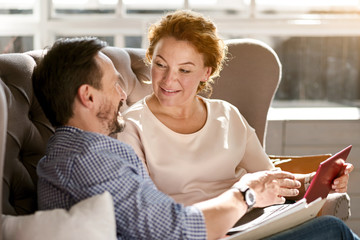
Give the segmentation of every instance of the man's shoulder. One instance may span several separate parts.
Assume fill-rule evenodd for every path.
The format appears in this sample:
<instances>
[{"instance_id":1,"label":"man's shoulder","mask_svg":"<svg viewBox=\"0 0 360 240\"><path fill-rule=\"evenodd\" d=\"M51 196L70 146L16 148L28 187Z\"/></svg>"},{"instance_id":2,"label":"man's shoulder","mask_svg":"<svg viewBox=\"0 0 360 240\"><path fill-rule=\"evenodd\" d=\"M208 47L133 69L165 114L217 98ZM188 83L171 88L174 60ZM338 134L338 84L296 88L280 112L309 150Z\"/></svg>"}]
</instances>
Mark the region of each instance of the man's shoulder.
<instances>
[{"instance_id":1,"label":"man's shoulder","mask_svg":"<svg viewBox=\"0 0 360 240\"><path fill-rule=\"evenodd\" d=\"M50 162L56 162L57 168L62 167L64 172L70 170L68 166L71 166L71 171L78 168L83 170L79 172L87 172L92 171L95 169L109 169L114 167L131 166L140 162L137 157L133 149L128 145L108 136L98 133L83 131L82 130L76 131L71 131L74 129L61 129L61 131L57 131L54 136L52 143L49 144L45 158L39 164L45 168L52 168Z\"/></svg>"},{"instance_id":2,"label":"man's shoulder","mask_svg":"<svg viewBox=\"0 0 360 240\"><path fill-rule=\"evenodd\" d=\"M130 151L130 147L114 138L98 133L85 131L71 127L65 127L56 130L55 134L50 142L51 147L57 149L71 149L73 153L78 152L79 154L88 152L107 151L111 152L122 151Z\"/></svg>"},{"instance_id":3,"label":"man's shoulder","mask_svg":"<svg viewBox=\"0 0 360 240\"><path fill-rule=\"evenodd\" d=\"M119 152L128 151L132 151L132 148L128 145L112 137L97 133L88 132L84 132L83 135L84 143L84 147L90 149L94 152L108 150L106 151L116 152L121 151Z\"/></svg>"}]
</instances>

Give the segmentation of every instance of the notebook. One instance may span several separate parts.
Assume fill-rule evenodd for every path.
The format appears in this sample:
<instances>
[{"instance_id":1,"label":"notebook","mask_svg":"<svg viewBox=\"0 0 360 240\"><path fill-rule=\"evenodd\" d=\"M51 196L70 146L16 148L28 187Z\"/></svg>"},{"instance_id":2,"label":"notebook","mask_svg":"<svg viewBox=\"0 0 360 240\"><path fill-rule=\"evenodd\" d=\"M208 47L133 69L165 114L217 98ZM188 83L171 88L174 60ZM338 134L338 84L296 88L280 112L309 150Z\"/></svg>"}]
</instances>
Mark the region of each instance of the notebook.
<instances>
[{"instance_id":1,"label":"notebook","mask_svg":"<svg viewBox=\"0 0 360 240\"><path fill-rule=\"evenodd\" d=\"M320 164L312 181L304 196L304 198L292 204L287 204L275 205L264 208L256 208L243 216L232 229L229 230L227 239L237 240L246 239L259 239L282 231L300 224L316 216L324 204L327 196L331 189L332 182L343 170L341 159L345 161L352 147L351 145L350 145L327 159Z\"/></svg>"}]
</instances>

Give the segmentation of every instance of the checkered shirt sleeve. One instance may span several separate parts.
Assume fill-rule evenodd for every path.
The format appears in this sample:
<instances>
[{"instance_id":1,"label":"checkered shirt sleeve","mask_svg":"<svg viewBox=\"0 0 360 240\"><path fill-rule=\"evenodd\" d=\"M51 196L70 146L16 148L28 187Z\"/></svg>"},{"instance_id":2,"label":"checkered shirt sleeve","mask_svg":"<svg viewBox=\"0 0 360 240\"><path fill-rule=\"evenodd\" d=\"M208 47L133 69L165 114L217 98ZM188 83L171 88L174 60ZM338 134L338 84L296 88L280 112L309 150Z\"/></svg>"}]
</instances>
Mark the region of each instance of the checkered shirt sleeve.
<instances>
[{"instance_id":1,"label":"checkered shirt sleeve","mask_svg":"<svg viewBox=\"0 0 360 240\"><path fill-rule=\"evenodd\" d=\"M107 191L111 193L114 204L118 239L206 239L206 232L204 219L200 210L194 207L186 207L173 201L170 197L157 190L155 186L148 176L141 162L134 152L131 147L107 136L86 132L72 127L63 127L57 129L55 134L49 142L46 155L39 163L38 168L39 182L38 186L39 204L40 209L63 208L69 208L76 203L91 196Z\"/></svg>"}]
</instances>

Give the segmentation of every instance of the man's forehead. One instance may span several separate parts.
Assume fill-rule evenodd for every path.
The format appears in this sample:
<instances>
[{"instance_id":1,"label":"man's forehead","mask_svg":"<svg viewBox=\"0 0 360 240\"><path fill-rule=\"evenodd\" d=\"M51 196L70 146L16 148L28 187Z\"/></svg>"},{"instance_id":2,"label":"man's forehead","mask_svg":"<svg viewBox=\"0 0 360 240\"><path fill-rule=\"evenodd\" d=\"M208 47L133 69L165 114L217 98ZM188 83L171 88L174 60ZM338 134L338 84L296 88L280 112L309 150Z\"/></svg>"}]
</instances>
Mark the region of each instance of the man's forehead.
<instances>
[{"instance_id":1,"label":"man's forehead","mask_svg":"<svg viewBox=\"0 0 360 240\"><path fill-rule=\"evenodd\" d=\"M113 64L113 63L109 57L105 54L101 52L97 52L99 53L95 56L97 62L99 63L99 67L104 70L103 73L103 77L107 77L106 76L114 73L116 76L116 81L120 83L121 87L124 87L124 79L121 73L117 71L117 70Z\"/></svg>"},{"instance_id":2,"label":"man's forehead","mask_svg":"<svg viewBox=\"0 0 360 240\"><path fill-rule=\"evenodd\" d=\"M103 53L102 52L98 52L95 56L95 60L97 63L99 68L103 71L103 75L105 75L110 72L107 72L115 69L113 64L110 58ZM115 71L117 72L116 69Z\"/></svg>"},{"instance_id":3,"label":"man's forehead","mask_svg":"<svg viewBox=\"0 0 360 240\"><path fill-rule=\"evenodd\" d=\"M104 52L99 51L95 56L95 59L98 61L108 62L112 62L108 56L103 53Z\"/></svg>"}]
</instances>

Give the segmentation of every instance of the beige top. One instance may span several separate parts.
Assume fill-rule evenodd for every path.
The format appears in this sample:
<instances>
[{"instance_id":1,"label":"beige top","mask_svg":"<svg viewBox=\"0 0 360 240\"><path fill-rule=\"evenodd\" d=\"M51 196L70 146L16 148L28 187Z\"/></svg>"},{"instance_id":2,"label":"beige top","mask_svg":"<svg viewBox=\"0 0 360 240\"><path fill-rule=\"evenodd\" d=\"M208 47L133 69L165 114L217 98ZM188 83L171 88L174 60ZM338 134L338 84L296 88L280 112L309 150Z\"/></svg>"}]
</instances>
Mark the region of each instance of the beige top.
<instances>
[{"instance_id":1,"label":"beige top","mask_svg":"<svg viewBox=\"0 0 360 240\"><path fill-rule=\"evenodd\" d=\"M229 188L247 172L252 172L271 169L274 167L265 153L253 129L239 112L237 108L227 102L220 100L213 100L202 98L207 108L207 120L203 128L193 134L179 134L169 129L155 117L146 104L145 98L132 106L123 114L126 119L126 126L123 133L118 134L118 139L131 145L140 158L146 163L150 176L159 189L173 198L178 202L188 205L217 196Z\"/></svg>"}]
</instances>

